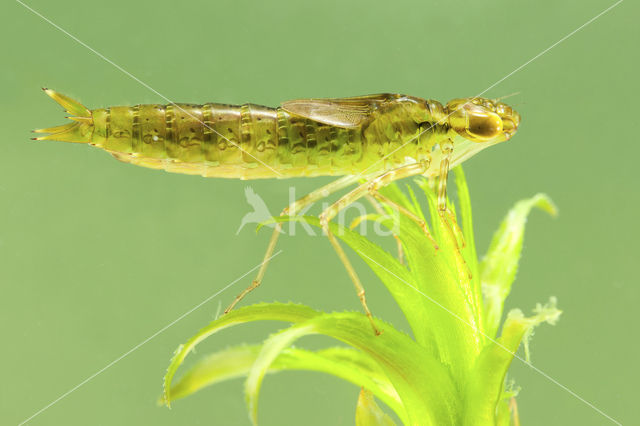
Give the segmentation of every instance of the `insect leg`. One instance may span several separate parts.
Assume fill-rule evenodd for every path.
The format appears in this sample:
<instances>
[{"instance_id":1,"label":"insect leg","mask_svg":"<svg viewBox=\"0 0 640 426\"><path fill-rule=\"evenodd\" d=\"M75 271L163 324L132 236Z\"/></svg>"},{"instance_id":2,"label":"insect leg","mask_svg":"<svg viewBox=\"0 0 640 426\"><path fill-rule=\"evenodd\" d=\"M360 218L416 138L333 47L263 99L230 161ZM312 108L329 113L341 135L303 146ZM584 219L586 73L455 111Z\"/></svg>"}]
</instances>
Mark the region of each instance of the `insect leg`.
<instances>
[{"instance_id":1,"label":"insect leg","mask_svg":"<svg viewBox=\"0 0 640 426\"><path fill-rule=\"evenodd\" d=\"M371 195L367 195L366 197L376 211L380 216L384 216L386 213L378 201ZM402 243L397 235L393 234L393 236L396 241L397 245L398 259L399 263L404 264L404 256ZM352 223L351 227L353 228L354 226Z\"/></svg>"},{"instance_id":2,"label":"insect leg","mask_svg":"<svg viewBox=\"0 0 640 426\"><path fill-rule=\"evenodd\" d=\"M330 231L329 223L339 212L350 204L370 193L370 188L377 189L399 179L422 174L428 169L428 162L422 162L405 166L386 172L372 180L364 183L342 197L336 202L323 211L320 216L320 223L330 242L334 248L347 271L356 289L359 299L376 335L381 334L374 322L366 301L365 291L359 278L334 234Z\"/></svg>"},{"instance_id":3,"label":"insect leg","mask_svg":"<svg viewBox=\"0 0 640 426\"><path fill-rule=\"evenodd\" d=\"M441 145L441 148L443 155L440 166L440 171L438 193L438 209L442 217L447 210L446 199L447 193L446 191L447 181L450 165L450 161L453 150L453 145L450 140Z\"/></svg>"},{"instance_id":4,"label":"insect leg","mask_svg":"<svg viewBox=\"0 0 640 426\"><path fill-rule=\"evenodd\" d=\"M438 250L439 248L437 242L429 231L426 222L409 210L381 194L375 189L370 189L370 191L373 191L372 194L376 199L389 205L390 205L416 223L423 231L433 244L435 249Z\"/></svg>"},{"instance_id":5,"label":"insect leg","mask_svg":"<svg viewBox=\"0 0 640 426\"><path fill-rule=\"evenodd\" d=\"M456 256L459 262L463 265L467 272L468 279L472 278L471 272L461 252L461 247L465 247L465 242L462 230L459 226L454 215L448 208L446 203L447 199L446 188L451 156L453 152L453 145L450 140L441 145L443 155L440 167L438 194L438 211L442 221L448 225L447 227L451 235L455 248ZM457 241L461 241L460 245Z\"/></svg>"},{"instance_id":6,"label":"insect leg","mask_svg":"<svg viewBox=\"0 0 640 426\"><path fill-rule=\"evenodd\" d=\"M453 145L450 140L445 143L443 143L441 147L443 154L440 166L440 172L438 186L438 210L439 214L444 221L449 224L450 229L453 234L456 245L458 240L462 241L460 246L464 247L466 243L465 243L462 231L457 223L456 219L452 212L447 208L447 194L446 190L451 156L453 152Z\"/></svg>"},{"instance_id":7,"label":"insect leg","mask_svg":"<svg viewBox=\"0 0 640 426\"><path fill-rule=\"evenodd\" d=\"M319 200L356 182L361 177L356 175L347 175L315 190L286 207L281 213L280 216L292 215ZM260 285L265 274L270 259L273 255L282 227L282 223L277 223L273 232L262 263L256 277L248 287L235 297L234 301L224 310L225 314L232 310L238 302L244 298L249 293Z\"/></svg>"}]
</instances>

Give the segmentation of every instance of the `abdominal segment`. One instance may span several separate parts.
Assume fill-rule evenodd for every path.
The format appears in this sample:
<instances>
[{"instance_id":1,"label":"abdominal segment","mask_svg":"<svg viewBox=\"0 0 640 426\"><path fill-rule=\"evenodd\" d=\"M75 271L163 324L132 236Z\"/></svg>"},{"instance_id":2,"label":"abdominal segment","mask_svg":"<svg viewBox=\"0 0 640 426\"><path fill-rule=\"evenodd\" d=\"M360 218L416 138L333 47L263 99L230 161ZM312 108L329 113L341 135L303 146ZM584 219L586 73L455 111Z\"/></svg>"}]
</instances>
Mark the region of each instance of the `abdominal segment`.
<instances>
[{"instance_id":1,"label":"abdominal segment","mask_svg":"<svg viewBox=\"0 0 640 426\"><path fill-rule=\"evenodd\" d=\"M348 129L343 129L288 114L284 110L249 104L242 105L210 104L199 105L185 104L141 105L133 107L114 107L93 111L96 127L91 144L107 150L118 160L146 167L181 173L215 177L225 177L242 179L345 174L355 167L358 159L362 157L362 146L358 132Z\"/></svg>"}]
</instances>

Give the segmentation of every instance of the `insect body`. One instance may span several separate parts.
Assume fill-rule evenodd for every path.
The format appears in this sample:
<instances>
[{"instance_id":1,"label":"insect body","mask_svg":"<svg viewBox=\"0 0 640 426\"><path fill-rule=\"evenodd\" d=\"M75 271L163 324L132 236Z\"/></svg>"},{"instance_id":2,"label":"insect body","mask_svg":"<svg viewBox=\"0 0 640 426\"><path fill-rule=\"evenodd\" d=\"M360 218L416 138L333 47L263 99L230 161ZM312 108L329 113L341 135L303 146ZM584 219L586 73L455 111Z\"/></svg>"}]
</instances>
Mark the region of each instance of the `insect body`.
<instances>
[{"instance_id":1,"label":"insect body","mask_svg":"<svg viewBox=\"0 0 640 426\"><path fill-rule=\"evenodd\" d=\"M395 94L384 94L335 99L304 99L284 102L278 109L250 104L238 106L210 103L202 105L183 104L122 106L90 110L74 100L52 90L44 91L70 113L71 123L34 132L50 134L33 139L85 143L104 149L119 160L141 166L173 172L214 177L248 179L311 176L343 176L337 180L311 193L284 209L282 214L294 214L305 206L363 179L367 181L342 197L320 215L321 224L348 271L367 314L371 318L360 281L337 241L329 229L328 223L343 208L366 194L389 204L394 204L377 192L381 187L404 177L420 175L439 178L439 208L441 216L446 217L446 183L448 170L485 148L510 139L520 124L520 116L506 104L482 98L455 99L444 105L436 101ZM277 225L257 277L250 286L237 297L227 311L261 282L268 260L272 255L281 228ZM405 209L397 205L399 211L419 223L429 236L425 223Z\"/></svg>"},{"instance_id":2,"label":"insect body","mask_svg":"<svg viewBox=\"0 0 640 426\"><path fill-rule=\"evenodd\" d=\"M461 108L467 100L455 100L446 105L409 96L386 94L340 99L316 99L289 101L277 109L249 104L238 106L212 103L201 105L187 104L120 106L90 111L79 103L52 90L45 89L46 93L60 103L71 115L71 124L35 131L50 134L36 139L86 143L106 150L122 161L146 167L202 176L246 179L359 174L365 171L369 174L401 166L408 162L431 161L433 165L426 174L437 175L438 169L434 161L434 148L449 138L453 143L452 166L486 147L509 138L517 127L520 118L506 105L476 98Z\"/></svg>"}]
</instances>

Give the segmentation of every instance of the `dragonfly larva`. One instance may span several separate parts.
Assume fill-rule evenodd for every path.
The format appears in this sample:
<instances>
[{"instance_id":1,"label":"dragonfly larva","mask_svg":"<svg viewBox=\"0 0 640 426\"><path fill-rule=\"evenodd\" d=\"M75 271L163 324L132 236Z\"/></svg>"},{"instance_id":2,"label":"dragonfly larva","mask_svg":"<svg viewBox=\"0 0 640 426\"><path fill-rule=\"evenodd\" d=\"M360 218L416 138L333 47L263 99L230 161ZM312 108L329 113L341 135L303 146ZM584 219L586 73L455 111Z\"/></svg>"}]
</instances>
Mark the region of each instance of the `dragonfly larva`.
<instances>
[{"instance_id":1,"label":"dragonfly larva","mask_svg":"<svg viewBox=\"0 0 640 426\"><path fill-rule=\"evenodd\" d=\"M449 169L489 146L508 140L516 131L520 121L519 114L506 104L485 98L457 98L444 105L437 101L396 94L384 94L332 99L303 99L284 102L278 109L251 104L237 105L210 103L202 105L184 104L120 106L90 110L78 102L52 90L44 89L46 93L61 105L70 115L71 123L34 131L49 134L34 139L85 143L105 150L121 161L155 169L212 177L250 179L313 176L342 176L336 180L312 192L284 209L282 215L292 214L336 191L366 180L321 213L319 221L345 266L355 286L364 309L373 324L362 284L328 224L346 206L364 196L370 195L381 201L394 204L377 191L397 179L420 175L439 178L438 207L443 218L446 212L446 182ZM229 311L248 293L259 285L275 248L281 225L277 224L272 236L263 262L256 278L224 312ZM419 223L430 237L424 223L409 211L396 205L399 211Z\"/></svg>"}]
</instances>

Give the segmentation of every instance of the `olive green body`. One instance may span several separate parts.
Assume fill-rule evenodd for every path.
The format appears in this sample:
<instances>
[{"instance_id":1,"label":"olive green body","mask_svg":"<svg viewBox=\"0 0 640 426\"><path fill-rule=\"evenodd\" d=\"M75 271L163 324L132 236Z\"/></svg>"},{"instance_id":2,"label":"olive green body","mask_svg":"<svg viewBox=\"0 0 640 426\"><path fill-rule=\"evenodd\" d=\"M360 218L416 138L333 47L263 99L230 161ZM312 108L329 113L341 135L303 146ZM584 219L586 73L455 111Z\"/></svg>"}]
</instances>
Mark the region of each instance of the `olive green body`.
<instances>
[{"instance_id":1,"label":"olive green body","mask_svg":"<svg viewBox=\"0 0 640 426\"><path fill-rule=\"evenodd\" d=\"M70 123L58 126L33 130L37 133L49 133L32 139L85 143L102 148L121 161L171 172L216 177L247 179L339 175L375 176L394 168L420 162L424 176L435 177L490 146L511 139L521 121L518 113L500 101L477 97L453 99L444 106L440 102L397 94L381 94L329 99L301 99L283 102L279 109L250 104L232 105L211 103L202 105L183 104L122 106L91 110L78 102L53 90L45 89L45 93L61 105L69 114Z\"/></svg>"},{"instance_id":2,"label":"olive green body","mask_svg":"<svg viewBox=\"0 0 640 426\"><path fill-rule=\"evenodd\" d=\"M448 126L435 124L445 116L441 103L401 95L388 95L394 98L378 109L361 125L354 127L339 127L292 114L283 109L247 104L241 106L211 103L202 105L181 104L114 107L90 111L93 121L89 144L108 150L119 160L142 166L174 172L207 176L245 179L355 174L363 171L374 172L387 169L413 161L428 160L434 146L448 137Z\"/></svg>"}]
</instances>

